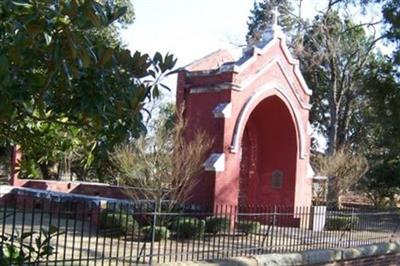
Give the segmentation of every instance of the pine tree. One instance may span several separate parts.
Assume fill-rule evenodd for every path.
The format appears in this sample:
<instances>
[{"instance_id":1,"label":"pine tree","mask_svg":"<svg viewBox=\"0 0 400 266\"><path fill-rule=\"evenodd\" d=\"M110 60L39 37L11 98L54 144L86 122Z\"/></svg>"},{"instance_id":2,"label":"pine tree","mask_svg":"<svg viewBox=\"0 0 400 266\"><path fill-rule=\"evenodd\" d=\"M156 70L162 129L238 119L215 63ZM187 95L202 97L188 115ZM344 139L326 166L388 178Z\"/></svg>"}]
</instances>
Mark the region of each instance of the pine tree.
<instances>
[{"instance_id":1,"label":"pine tree","mask_svg":"<svg viewBox=\"0 0 400 266\"><path fill-rule=\"evenodd\" d=\"M257 42L261 38L263 30L272 22L272 12L273 8L278 7L278 11L280 12L279 20L279 24L282 26L284 31L288 32L292 30L295 22L293 18L289 15L293 10L292 3L288 0L263 0L260 2L255 1L249 18L248 25L248 32L246 36L247 43L253 43Z\"/></svg>"}]
</instances>

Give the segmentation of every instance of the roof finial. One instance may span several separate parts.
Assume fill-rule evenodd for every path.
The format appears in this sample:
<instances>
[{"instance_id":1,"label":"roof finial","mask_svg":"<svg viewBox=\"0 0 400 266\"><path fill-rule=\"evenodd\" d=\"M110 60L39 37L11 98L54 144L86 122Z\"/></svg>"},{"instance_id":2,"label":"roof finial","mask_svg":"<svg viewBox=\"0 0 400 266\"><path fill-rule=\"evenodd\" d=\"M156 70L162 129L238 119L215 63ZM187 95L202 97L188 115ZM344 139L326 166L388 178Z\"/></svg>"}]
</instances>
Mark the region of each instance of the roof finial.
<instances>
[{"instance_id":1,"label":"roof finial","mask_svg":"<svg viewBox=\"0 0 400 266\"><path fill-rule=\"evenodd\" d=\"M273 18L272 25L274 26L278 26L278 18L280 14L277 6L275 6L272 11Z\"/></svg>"},{"instance_id":2,"label":"roof finial","mask_svg":"<svg viewBox=\"0 0 400 266\"><path fill-rule=\"evenodd\" d=\"M279 37L284 37L284 35L281 28L278 23L279 11L277 6L276 6L272 9L271 14L272 12L272 20L271 22L266 28L262 35L261 41L265 43L270 41L272 39Z\"/></svg>"}]
</instances>

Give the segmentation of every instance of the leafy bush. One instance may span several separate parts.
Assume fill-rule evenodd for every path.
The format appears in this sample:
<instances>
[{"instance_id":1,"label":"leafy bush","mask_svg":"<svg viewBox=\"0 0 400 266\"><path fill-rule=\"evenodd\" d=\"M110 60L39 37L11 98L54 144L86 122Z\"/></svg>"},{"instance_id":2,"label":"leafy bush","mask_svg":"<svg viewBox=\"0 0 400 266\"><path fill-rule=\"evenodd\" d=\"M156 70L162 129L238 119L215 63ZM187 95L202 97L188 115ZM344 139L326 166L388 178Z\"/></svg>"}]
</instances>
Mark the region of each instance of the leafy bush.
<instances>
[{"instance_id":1,"label":"leafy bush","mask_svg":"<svg viewBox=\"0 0 400 266\"><path fill-rule=\"evenodd\" d=\"M170 235L170 231L164 226L156 226L155 229L155 235L154 239L155 241L159 241L167 239ZM147 226L142 228L142 231L145 241L151 241L152 239L152 226Z\"/></svg>"},{"instance_id":2,"label":"leafy bush","mask_svg":"<svg viewBox=\"0 0 400 266\"><path fill-rule=\"evenodd\" d=\"M260 230L261 226L261 223L256 221L241 220L243 221L238 221L236 224L236 228L240 231L246 234L252 234L256 233Z\"/></svg>"},{"instance_id":3,"label":"leafy bush","mask_svg":"<svg viewBox=\"0 0 400 266\"><path fill-rule=\"evenodd\" d=\"M124 212L114 211L106 211L101 214L100 227L100 228L112 231L112 233L119 234L123 234L127 232L128 231L132 231L138 228L139 226L138 221L134 220L133 216L129 214Z\"/></svg>"},{"instance_id":4,"label":"leafy bush","mask_svg":"<svg viewBox=\"0 0 400 266\"><path fill-rule=\"evenodd\" d=\"M230 225L230 219L229 219L225 217L207 217L205 222L206 224L206 229L205 229L207 233L217 234L217 233L226 231L229 229Z\"/></svg>"},{"instance_id":5,"label":"leafy bush","mask_svg":"<svg viewBox=\"0 0 400 266\"><path fill-rule=\"evenodd\" d=\"M327 230L348 230L353 229L357 226L359 222L359 218L355 216L351 217L353 216L345 215L347 216L340 216L328 217L326 221L325 228Z\"/></svg>"},{"instance_id":6,"label":"leafy bush","mask_svg":"<svg viewBox=\"0 0 400 266\"><path fill-rule=\"evenodd\" d=\"M174 221L171 226L171 230L175 232L177 237L182 238L190 238L199 237L203 235L205 231L205 227L206 225L204 220L201 220L196 218L184 217L184 218Z\"/></svg>"},{"instance_id":7,"label":"leafy bush","mask_svg":"<svg viewBox=\"0 0 400 266\"><path fill-rule=\"evenodd\" d=\"M54 248L51 244L51 240L55 237L64 233L59 231L57 227L51 225L48 230L42 229L38 232L32 231L21 234L17 233L10 235L6 234L0 237L2 244L0 251L0 265L39 265L39 262L45 260L54 253ZM28 245L25 241L30 239L33 245Z\"/></svg>"}]
</instances>

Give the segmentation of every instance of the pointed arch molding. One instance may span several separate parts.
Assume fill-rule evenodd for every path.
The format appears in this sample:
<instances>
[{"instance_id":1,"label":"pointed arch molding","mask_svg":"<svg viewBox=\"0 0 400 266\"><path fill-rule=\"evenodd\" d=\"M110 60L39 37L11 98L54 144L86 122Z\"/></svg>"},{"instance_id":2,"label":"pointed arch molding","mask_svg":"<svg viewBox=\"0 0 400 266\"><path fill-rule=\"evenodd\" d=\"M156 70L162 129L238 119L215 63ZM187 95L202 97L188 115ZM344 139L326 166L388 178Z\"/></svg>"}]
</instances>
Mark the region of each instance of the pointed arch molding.
<instances>
[{"instance_id":1,"label":"pointed arch molding","mask_svg":"<svg viewBox=\"0 0 400 266\"><path fill-rule=\"evenodd\" d=\"M304 126L302 119L295 109L292 104L289 96L285 90L284 86L276 82L272 82L267 84L260 89L248 98L241 111L235 125L232 137L231 145L229 149L231 153L237 153L239 150L241 137L242 137L245 126L251 113L258 104L263 100L269 97L274 96L278 96L285 104L288 108L294 121L297 138L297 148L300 159L304 159L307 155L306 150L306 140L304 135L303 124Z\"/></svg>"}]
</instances>

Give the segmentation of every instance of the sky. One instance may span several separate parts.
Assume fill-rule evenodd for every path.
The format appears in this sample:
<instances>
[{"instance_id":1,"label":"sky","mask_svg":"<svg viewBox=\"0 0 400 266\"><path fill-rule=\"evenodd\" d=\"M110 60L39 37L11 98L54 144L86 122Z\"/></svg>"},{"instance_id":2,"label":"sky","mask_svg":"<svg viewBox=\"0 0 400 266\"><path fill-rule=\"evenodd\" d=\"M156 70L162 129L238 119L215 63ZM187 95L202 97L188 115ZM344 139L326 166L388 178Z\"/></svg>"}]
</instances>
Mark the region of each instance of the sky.
<instances>
[{"instance_id":1,"label":"sky","mask_svg":"<svg viewBox=\"0 0 400 266\"><path fill-rule=\"evenodd\" d=\"M131 51L137 50L152 55L157 51L163 54L172 53L178 59L177 67L182 67L218 49L234 47L245 43L245 38L247 31L247 23L254 0L132 0L135 10L135 22L122 32L123 40ZM327 0L304 0L302 13L311 18L316 12ZM175 101L176 75L167 79L164 83L171 88L171 92L166 94L167 101Z\"/></svg>"},{"instance_id":2,"label":"sky","mask_svg":"<svg viewBox=\"0 0 400 266\"><path fill-rule=\"evenodd\" d=\"M254 0L133 0L136 15L135 21L128 29L123 31L122 35L124 40L128 45L131 50L137 50L152 54L156 51L164 53L171 52L178 58L178 65L183 66L216 50L223 48L232 47L232 43L237 44L244 44L247 30L247 23ZM304 0L304 14L315 15L315 9L324 4L325 0Z\"/></svg>"}]
</instances>

